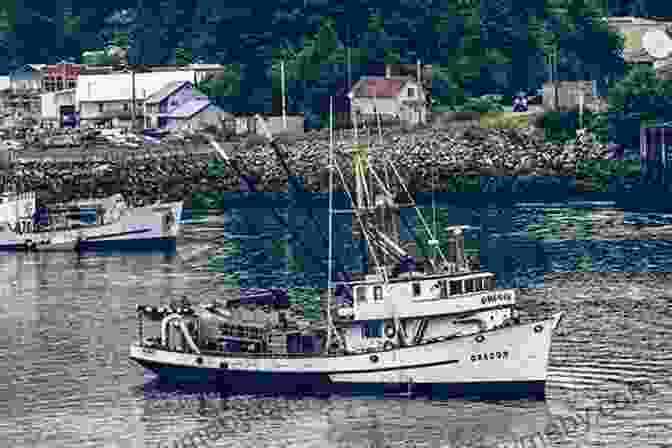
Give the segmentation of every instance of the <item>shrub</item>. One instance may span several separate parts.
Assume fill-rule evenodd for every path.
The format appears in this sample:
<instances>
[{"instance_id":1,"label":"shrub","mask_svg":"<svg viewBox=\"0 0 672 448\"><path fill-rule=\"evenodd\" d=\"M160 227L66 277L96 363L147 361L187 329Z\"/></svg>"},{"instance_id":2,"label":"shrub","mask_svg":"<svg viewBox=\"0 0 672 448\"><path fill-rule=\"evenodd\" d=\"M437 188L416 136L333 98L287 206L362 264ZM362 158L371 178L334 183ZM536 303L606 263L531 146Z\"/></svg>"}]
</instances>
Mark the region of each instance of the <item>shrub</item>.
<instances>
[{"instance_id":1,"label":"shrub","mask_svg":"<svg viewBox=\"0 0 672 448\"><path fill-rule=\"evenodd\" d=\"M484 96L473 98L469 98L465 103L458 107L458 111L469 112L487 113L492 112L503 112L504 108L501 103L501 97L493 95L484 95Z\"/></svg>"},{"instance_id":2,"label":"shrub","mask_svg":"<svg viewBox=\"0 0 672 448\"><path fill-rule=\"evenodd\" d=\"M576 131L578 127L578 113L574 111L548 111L543 114L540 120L544 133L546 139L553 143L561 144L576 138Z\"/></svg>"}]
</instances>

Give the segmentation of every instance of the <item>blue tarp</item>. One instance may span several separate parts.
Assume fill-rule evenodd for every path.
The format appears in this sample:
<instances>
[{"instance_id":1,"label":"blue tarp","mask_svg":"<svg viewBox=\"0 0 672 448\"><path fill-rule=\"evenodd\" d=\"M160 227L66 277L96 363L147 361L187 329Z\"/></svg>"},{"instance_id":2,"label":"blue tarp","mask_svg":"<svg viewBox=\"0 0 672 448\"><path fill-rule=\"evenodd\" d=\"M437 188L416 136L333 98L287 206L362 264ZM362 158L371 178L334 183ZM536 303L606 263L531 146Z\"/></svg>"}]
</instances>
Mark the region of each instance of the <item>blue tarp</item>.
<instances>
[{"instance_id":1,"label":"blue tarp","mask_svg":"<svg viewBox=\"0 0 672 448\"><path fill-rule=\"evenodd\" d=\"M45 226L49 224L49 222L48 209L42 207L37 209L36 210L33 215L33 223L36 225L43 225Z\"/></svg>"}]
</instances>

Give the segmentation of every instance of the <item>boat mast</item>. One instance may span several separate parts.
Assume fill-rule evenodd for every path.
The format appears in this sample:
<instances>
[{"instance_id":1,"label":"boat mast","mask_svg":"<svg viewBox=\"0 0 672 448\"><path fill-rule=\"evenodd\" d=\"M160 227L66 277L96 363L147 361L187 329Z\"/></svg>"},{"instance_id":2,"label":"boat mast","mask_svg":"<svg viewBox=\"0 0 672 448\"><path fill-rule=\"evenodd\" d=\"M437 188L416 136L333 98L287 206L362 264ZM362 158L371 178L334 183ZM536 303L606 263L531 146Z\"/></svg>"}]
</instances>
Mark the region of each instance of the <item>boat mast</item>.
<instances>
[{"instance_id":1,"label":"boat mast","mask_svg":"<svg viewBox=\"0 0 672 448\"><path fill-rule=\"evenodd\" d=\"M329 166L329 215L328 232L329 236L328 240L329 244L328 255L328 286L327 309L327 331L326 350L329 351L331 344L332 321L331 316L331 307L333 291L332 289L333 251L333 162L333 97L330 97L330 129Z\"/></svg>"},{"instance_id":2,"label":"boat mast","mask_svg":"<svg viewBox=\"0 0 672 448\"><path fill-rule=\"evenodd\" d=\"M436 262L438 257L436 249L439 243L438 240L437 222L436 207L436 202L435 198L436 192L435 193L436 185L436 164L433 164L432 183L432 198L433 220L433 232L434 234L429 241L432 247L432 256ZM435 149L435 147L432 148Z\"/></svg>"},{"instance_id":3,"label":"boat mast","mask_svg":"<svg viewBox=\"0 0 672 448\"><path fill-rule=\"evenodd\" d=\"M357 205L359 209L363 208L363 193L362 182L360 174L361 166L359 154L357 153L353 159L355 162L355 171L356 187ZM353 112L352 117L353 121L354 141L354 146L357 152L359 151L358 136L358 131L357 114Z\"/></svg>"}]
</instances>

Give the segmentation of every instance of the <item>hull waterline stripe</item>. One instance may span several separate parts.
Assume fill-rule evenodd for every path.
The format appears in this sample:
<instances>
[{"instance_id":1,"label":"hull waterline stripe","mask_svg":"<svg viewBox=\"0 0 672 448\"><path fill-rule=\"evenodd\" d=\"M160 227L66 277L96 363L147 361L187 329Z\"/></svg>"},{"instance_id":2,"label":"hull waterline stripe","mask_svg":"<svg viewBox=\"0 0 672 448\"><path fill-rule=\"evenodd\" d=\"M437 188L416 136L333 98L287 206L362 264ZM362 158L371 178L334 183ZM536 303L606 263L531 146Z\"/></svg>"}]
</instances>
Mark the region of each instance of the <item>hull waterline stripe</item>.
<instances>
[{"instance_id":1,"label":"hull waterline stripe","mask_svg":"<svg viewBox=\"0 0 672 448\"><path fill-rule=\"evenodd\" d=\"M136 230L116 233L112 234L108 234L96 236L88 237L83 240L84 241L91 241L100 239L107 238L137 234L145 233L150 231L152 229L139 229L141 230Z\"/></svg>"},{"instance_id":2,"label":"hull waterline stripe","mask_svg":"<svg viewBox=\"0 0 672 448\"><path fill-rule=\"evenodd\" d=\"M130 358L142 365L149 363L163 367L178 367L187 368L208 369L220 371L241 372L253 374L257 373L274 374L291 374L302 375L300 374L314 375L318 374L323 375L336 375L359 374L376 373L380 372L404 370L433 367L442 365L455 364L459 362L458 360L437 361L436 362L410 365L406 366L399 366L368 369L351 370L331 371L319 370L321 371L292 371L260 369L234 369L211 367L204 367L189 365L183 365L166 362L162 362L131 356ZM221 362L226 362L229 360L224 360Z\"/></svg>"}]
</instances>

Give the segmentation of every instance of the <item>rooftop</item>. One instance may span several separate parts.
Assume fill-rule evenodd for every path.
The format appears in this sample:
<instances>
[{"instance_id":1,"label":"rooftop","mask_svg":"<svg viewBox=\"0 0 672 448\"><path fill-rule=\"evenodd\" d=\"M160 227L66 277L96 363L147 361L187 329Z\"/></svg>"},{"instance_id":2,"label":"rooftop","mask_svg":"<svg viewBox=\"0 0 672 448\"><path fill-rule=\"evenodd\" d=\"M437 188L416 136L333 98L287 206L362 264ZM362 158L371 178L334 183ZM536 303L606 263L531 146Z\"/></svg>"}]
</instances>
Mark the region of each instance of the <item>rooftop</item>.
<instances>
[{"instance_id":1,"label":"rooftop","mask_svg":"<svg viewBox=\"0 0 672 448\"><path fill-rule=\"evenodd\" d=\"M176 109L169 113L164 115L168 117L179 118L189 118L209 106L211 103L209 99L194 99L183 104Z\"/></svg>"},{"instance_id":2,"label":"rooftop","mask_svg":"<svg viewBox=\"0 0 672 448\"><path fill-rule=\"evenodd\" d=\"M132 82L132 74L127 72L120 72L116 73L80 75L77 84L77 102L129 101L132 96L131 86ZM166 71L135 74L135 96L137 100L143 100L157 92L169 83L178 82L193 81L195 72L192 70L179 70L175 71Z\"/></svg>"},{"instance_id":3,"label":"rooftop","mask_svg":"<svg viewBox=\"0 0 672 448\"><path fill-rule=\"evenodd\" d=\"M364 76L354 85L351 91L352 96L359 97L385 97L389 98L397 97L406 83L413 80L411 77L392 76L388 77Z\"/></svg>"},{"instance_id":4,"label":"rooftop","mask_svg":"<svg viewBox=\"0 0 672 448\"><path fill-rule=\"evenodd\" d=\"M165 85L155 93L149 96L146 100L146 104L157 104L162 101L185 85L191 85L191 81L171 81Z\"/></svg>"}]
</instances>

